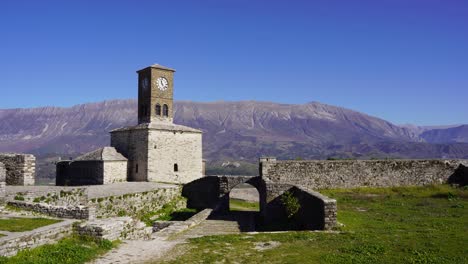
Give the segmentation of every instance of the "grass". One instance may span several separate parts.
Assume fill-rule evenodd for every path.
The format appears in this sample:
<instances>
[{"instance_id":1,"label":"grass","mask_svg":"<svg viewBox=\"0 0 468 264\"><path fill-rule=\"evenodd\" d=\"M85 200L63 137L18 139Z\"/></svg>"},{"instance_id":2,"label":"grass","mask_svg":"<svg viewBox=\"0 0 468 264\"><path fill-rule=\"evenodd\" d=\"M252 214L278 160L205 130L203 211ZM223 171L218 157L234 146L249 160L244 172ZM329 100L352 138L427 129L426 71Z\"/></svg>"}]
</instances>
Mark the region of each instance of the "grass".
<instances>
[{"instance_id":1,"label":"grass","mask_svg":"<svg viewBox=\"0 0 468 264\"><path fill-rule=\"evenodd\" d=\"M257 202L252 202L239 199L231 198L230 201L230 210L233 211L259 211L259 203Z\"/></svg>"},{"instance_id":2,"label":"grass","mask_svg":"<svg viewBox=\"0 0 468 264\"><path fill-rule=\"evenodd\" d=\"M52 263L71 264L85 263L108 251L117 245L119 242L112 242L105 240L98 241L91 238L85 237L72 236L61 240L57 244L39 246L39 247L33 249L20 251L17 255L9 258L5 257L0 257L0 264L6 263L25 264L48 264Z\"/></svg>"},{"instance_id":3,"label":"grass","mask_svg":"<svg viewBox=\"0 0 468 264\"><path fill-rule=\"evenodd\" d=\"M8 218L6 219L0 219L0 231L19 232L28 231L33 230L37 228L61 222L61 220L50 219L42 218Z\"/></svg>"},{"instance_id":4,"label":"grass","mask_svg":"<svg viewBox=\"0 0 468 264\"><path fill-rule=\"evenodd\" d=\"M179 208L178 206L183 198L179 197L174 199L168 203L164 204L160 210L150 212L146 212L138 218L148 226L152 226L154 221L158 220L163 221L183 221L189 218L198 212L194 209L184 208Z\"/></svg>"},{"instance_id":5,"label":"grass","mask_svg":"<svg viewBox=\"0 0 468 264\"><path fill-rule=\"evenodd\" d=\"M347 190L326 190L321 192L338 200L338 220L345 225L339 228L339 233L311 232L304 231L298 232L270 233L211 236L191 239L189 245L179 245L176 251L181 252L176 258L167 262L174 263L213 263L217 262L230 263L426 263L468 263L468 193L468 189L441 186L390 188L363 188ZM254 247L259 243L278 246L260 251Z\"/></svg>"}]
</instances>

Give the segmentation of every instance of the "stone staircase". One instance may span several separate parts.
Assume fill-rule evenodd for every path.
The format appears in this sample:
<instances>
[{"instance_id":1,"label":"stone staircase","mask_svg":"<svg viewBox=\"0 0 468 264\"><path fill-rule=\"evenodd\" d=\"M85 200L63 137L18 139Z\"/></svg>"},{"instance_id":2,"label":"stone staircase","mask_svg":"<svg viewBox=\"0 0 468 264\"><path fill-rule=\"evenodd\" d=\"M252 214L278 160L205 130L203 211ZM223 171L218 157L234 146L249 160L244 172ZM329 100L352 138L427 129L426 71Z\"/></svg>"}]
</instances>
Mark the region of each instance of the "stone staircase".
<instances>
[{"instance_id":1,"label":"stone staircase","mask_svg":"<svg viewBox=\"0 0 468 264\"><path fill-rule=\"evenodd\" d=\"M236 234L243 232L249 232L255 230L255 212L231 212L228 214L220 214L215 213L211 215L207 220L203 221L196 226L185 231L180 233L173 238L175 239L184 239L205 236L213 235Z\"/></svg>"}]
</instances>

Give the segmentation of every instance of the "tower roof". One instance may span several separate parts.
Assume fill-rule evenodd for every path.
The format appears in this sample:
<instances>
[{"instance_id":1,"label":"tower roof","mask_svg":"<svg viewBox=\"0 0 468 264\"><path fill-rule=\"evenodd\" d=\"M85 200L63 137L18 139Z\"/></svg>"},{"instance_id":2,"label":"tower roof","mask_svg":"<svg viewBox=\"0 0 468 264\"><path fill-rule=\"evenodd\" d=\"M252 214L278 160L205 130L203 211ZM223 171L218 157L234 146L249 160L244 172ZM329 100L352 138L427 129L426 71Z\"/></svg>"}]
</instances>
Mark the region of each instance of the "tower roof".
<instances>
[{"instance_id":1,"label":"tower roof","mask_svg":"<svg viewBox=\"0 0 468 264\"><path fill-rule=\"evenodd\" d=\"M175 72L175 69L170 68L162 65L156 64L154 64L144 68L137 71L138 72L145 70L149 68L154 68L159 69L166 70L170 71Z\"/></svg>"},{"instance_id":2,"label":"tower roof","mask_svg":"<svg viewBox=\"0 0 468 264\"><path fill-rule=\"evenodd\" d=\"M123 155L116 151L116 149L112 147L104 147L99 149L98 149L88 153L82 155L74 159L74 161L88 161L92 160L107 161L125 161L127 160Z\"/></svg>"}]
</instances>

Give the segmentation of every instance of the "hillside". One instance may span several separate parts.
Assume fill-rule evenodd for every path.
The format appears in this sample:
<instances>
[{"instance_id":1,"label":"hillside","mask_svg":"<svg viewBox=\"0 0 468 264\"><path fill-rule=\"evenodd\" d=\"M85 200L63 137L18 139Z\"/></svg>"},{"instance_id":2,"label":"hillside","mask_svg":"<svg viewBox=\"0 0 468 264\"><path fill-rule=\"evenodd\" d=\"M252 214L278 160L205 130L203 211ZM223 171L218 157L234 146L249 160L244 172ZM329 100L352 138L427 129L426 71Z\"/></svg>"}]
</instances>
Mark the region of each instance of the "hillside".
<instances>
[{"instance_id":1,"label":"hillside","mask_svg":"<svg viewBox=\"0 0 468 264\"><path fill-rule=\"evenodd\" d=\"M340 158L384 158L389 157L406 158L468 158L468 137L467 126L443 129L417 129L405 126L398 126L384 120L344 108L313 102L301 105L251 101L202 103L182 101L175 104L175 122L181 124L201 129L204 133L203 137L204 157L210 162L232 160L255 162L260 155L272 155L281 158L306 158L323 159L331 157ZM29 152L40 156L57 154L73 156L109 144L109 130L136 123L136 100L114 100L103 102L78 105L69 108L47 107L40 108L0 110L0 152Z\"/></svg>"}]
</instances>

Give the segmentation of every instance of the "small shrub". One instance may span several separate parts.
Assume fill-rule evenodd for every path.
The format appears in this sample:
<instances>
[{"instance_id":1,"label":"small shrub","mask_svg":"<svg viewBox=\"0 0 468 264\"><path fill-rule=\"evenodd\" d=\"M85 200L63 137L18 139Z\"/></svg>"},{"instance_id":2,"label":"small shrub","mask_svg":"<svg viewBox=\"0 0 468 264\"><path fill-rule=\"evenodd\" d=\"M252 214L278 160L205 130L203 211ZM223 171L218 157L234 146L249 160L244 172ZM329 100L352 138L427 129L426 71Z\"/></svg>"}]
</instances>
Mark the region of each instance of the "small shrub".
<instances>
[{"instance_id":1,"label":"small shrub","mask_svg":"<svg viewBox=\"0 0 468 264\"><path fill-rule=\"evenodd\" d=\"M300 204L298 199L289 191L286 191L281 197L281 201L285 207L287 215L287 216L289 219L293 217L298 212L300 208Z\"/></svg>"},{"instance_id":2,"label":"small shrub","mask_svg":"<svg viewBox=\"0 0 468 264\"><path fill-rule=\"evenodd\" d=\"M23 201L26 199L21 195L16 195L14 198L14 200Z\"/></svg>"},{"instance_id":3,"label":"small shrub","mask_svg":"<svg viewBox=\"0 0 468 264\"><path fill-rule=\"evenodd\" d=\"M122 210L121 210L116 214L120 217L125 216L127 215L126 211Z\"/></svg>"}]
</instances>

